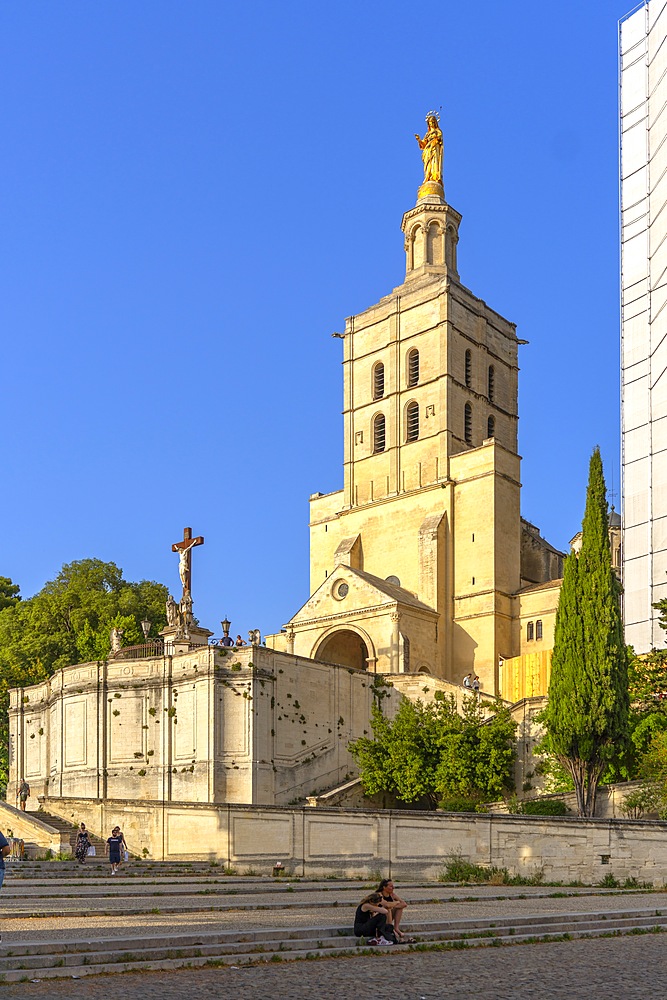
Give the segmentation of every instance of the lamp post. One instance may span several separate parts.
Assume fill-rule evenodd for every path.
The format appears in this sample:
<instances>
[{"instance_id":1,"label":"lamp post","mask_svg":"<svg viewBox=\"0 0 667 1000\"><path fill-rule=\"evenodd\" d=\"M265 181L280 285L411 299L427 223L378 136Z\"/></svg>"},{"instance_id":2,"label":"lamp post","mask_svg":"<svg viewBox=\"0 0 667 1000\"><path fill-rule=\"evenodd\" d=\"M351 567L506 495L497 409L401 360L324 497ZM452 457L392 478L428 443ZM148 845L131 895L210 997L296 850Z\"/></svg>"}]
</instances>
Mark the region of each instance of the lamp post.
<instances>
[{"instance_id":1,"label":"lamp post","mask_svg":"<svg viewBox=\"0 0 667 1000\"><path fill-rule=\"evenodd\" d=\"M140 622L144 637L144 639L147 643L148 640L148 635L150 631L151 625L151 621L145 619Z\"/></svg>"}]
</instances>

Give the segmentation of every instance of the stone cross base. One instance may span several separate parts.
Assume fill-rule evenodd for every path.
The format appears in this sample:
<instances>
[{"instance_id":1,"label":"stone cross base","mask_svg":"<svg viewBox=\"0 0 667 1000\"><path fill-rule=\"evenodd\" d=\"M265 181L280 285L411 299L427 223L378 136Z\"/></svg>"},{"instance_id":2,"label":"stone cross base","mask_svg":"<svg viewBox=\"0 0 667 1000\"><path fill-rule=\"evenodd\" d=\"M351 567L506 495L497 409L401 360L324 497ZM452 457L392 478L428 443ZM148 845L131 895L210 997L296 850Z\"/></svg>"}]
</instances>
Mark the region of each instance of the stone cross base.
<instances>
[{"instance_id":1,"label":"stone cross base","mask_svg":"<svg viewBox=\"0 0 667 1000\"><path fill-rule=\"evenodd\" d=\"M187 635L183 635L183 629L179 626L168 626L159 633L164 638L165 655L174 655L179 653L188 652L192 646L203 646L208 644L208 638L214 634L210 630L194 625L189 625L187 629Z\"/></svg>"}]
</instances>

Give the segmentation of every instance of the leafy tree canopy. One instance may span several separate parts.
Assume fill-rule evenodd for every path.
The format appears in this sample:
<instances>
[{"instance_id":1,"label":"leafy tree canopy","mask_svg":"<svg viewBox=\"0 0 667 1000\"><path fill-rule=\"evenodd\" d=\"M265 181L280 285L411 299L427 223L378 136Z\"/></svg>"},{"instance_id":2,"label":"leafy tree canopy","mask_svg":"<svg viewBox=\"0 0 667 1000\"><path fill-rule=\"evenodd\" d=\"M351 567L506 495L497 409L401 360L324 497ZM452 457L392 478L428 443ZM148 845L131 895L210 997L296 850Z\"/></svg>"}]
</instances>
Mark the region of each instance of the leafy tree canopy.
<instances>
[{"instance_id":1,"label":"leafy tree canopy","mask_svg":"<svg viewBox=\"0 0 667 1000\"><path fill-rule=\"evenodd\" d=\"M373 738L362 737L348 746L358 765L365 794L372 795L382 791L392 793L405 804L426 801L431 809L444 797L463 796L489 800L502 796L511 783L515 754L514 738L516 726L507 709L499 706L490 720L486 721L475 696L464 700L461 716L457 713L453 699L437 692L433 703L425 704L403 699L394 718L389 721L376 706L371 722Z\"/></svg>"},{"instance_id":2,"label":"leafy tree canopy","mask_svg":"<svg viewBox=\"0 0 667 1000\"><path fill-rule=\"evenodd\" d=\"M14 606L21 599L19 595L19 586L13 583L9 577L0 577L0 610L5 608Z\"/></svg>"},{"instance_id":3,"label":"leafy tree canopy","mask_svg":"<svg viewBox=\"0 0 667 1000\"><path fill-rule=\"evenodd\" d=\"M110 649L110 631L113 626L124 628L124 642L127 646L144 642L140 623L143 618L152 622L151 634L156 635L166 624L165 604L168 594L165 585L149 581L134 583L124 580L120 569L113 562L106 563L96 559L85 559L64 565L55 579L46 583L40 592L28 599L18 600L18 587L0 578L0 720L0 788L7 782L7 713L9 688L38 683L60 668L72 664L106 658ZM12 603L1 606L3 593Z\"/></svg>"}]
</instances>

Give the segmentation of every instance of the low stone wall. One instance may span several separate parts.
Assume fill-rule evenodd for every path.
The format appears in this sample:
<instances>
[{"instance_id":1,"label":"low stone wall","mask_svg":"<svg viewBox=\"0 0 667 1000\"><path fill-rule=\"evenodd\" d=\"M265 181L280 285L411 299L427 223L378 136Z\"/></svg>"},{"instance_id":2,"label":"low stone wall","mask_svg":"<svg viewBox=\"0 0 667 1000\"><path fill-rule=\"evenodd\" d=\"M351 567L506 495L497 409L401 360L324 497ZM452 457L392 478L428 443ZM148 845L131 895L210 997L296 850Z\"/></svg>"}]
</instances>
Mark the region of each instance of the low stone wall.
<instances>
[{"instance_id":1,"label":"low stone wall","mask_svg":"<svg viewBox=\"0 0 667 1000\"><path fill-rule=\"evenodd\" d=\"M296 875L335 874L350 877L382 874L399 878L437 878L449 856L459 855L477 864L506 867L513 873L529 876L542 872L547 881L598 883L609 872L619 879L633 877L660 887L667 881L667 826L666 822L436 813L412 811L264 807L170 802L162 804L147 801L45 798L44 808L75 824L83 820L93 832L106 838L115 824L121 825L131 853L169 860L216 860L243 872L250 869L267 874L277 860Z\"/></svg>"},{"instance_id":2,"label":"low stone wall","mask_svg":"<svg viewBox=\"0 0 667 1000\"><path fill-rule=\"evenodd\" d=\"M37 816L35 812L21 811L0 800L0 828L5 836L11 835L25 842L26 856L33 857L50 850L56 854L63 853L71 853L71 847L68 835L47 824Z\"/></svg>"}]
</instances>

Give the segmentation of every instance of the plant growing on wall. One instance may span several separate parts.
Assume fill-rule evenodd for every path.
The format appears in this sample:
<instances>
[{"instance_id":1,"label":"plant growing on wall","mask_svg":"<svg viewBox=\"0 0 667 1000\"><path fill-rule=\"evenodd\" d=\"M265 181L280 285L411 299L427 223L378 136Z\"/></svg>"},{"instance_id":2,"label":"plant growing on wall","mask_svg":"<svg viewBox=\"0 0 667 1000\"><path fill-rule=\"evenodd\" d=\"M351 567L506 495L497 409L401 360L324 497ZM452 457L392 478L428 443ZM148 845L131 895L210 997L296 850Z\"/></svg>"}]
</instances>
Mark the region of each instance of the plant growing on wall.
<instances>
[{"instance_id":1,"label":"plant growing on wall","mask_svg":"<svg viewBox=\"0 0 667 1000\"><path fill-rule=\"evenodd\" d=\"M591 458L580 554L570 553L566 559L556 619L551 678L545 720L550 751L573 778L579 816L593 816L598 784L605 767L625 749L627 739L629 702L627 652L624 643L620 612L620 587L612 570L606 492L600 453L596 447Z\"/></svg>"}]
</instances>

